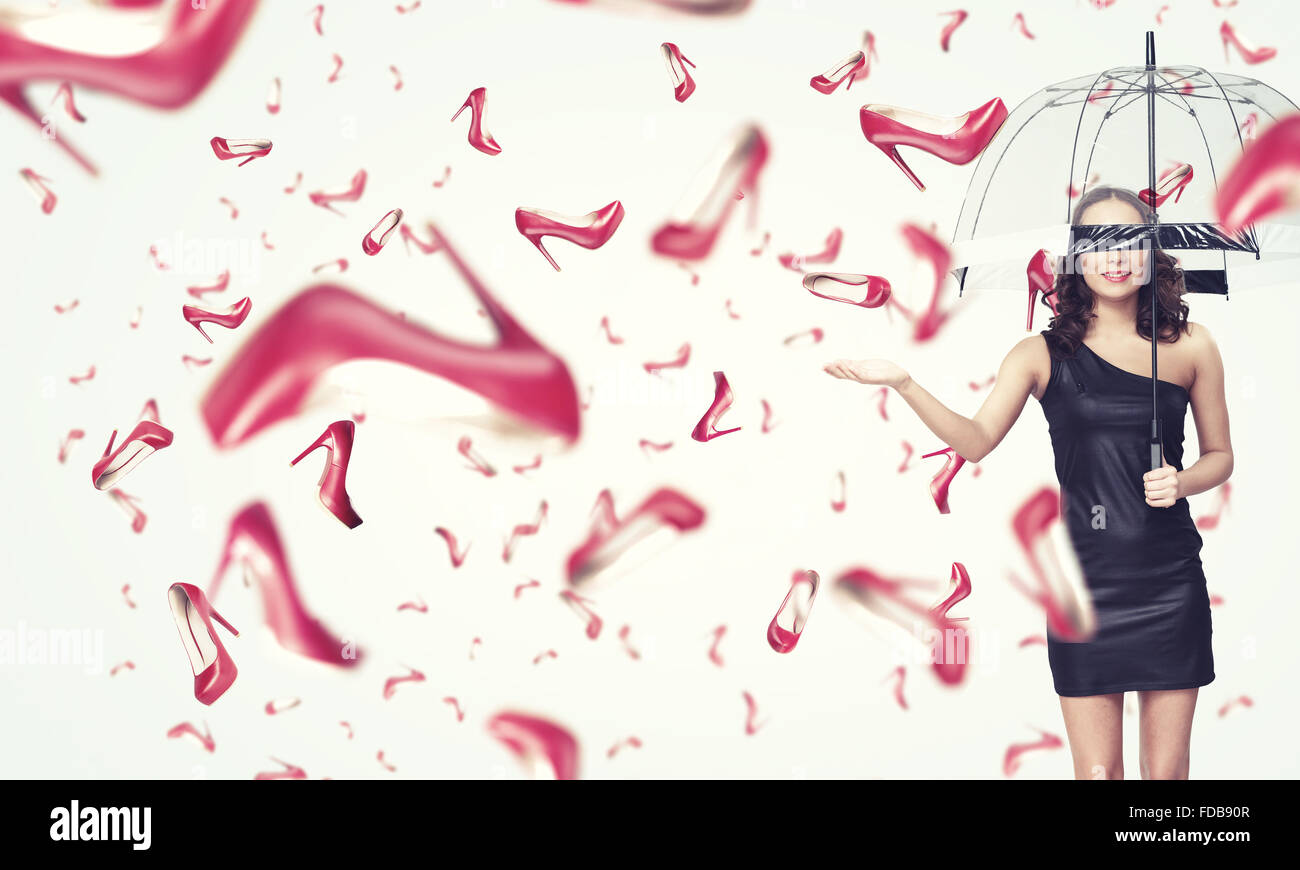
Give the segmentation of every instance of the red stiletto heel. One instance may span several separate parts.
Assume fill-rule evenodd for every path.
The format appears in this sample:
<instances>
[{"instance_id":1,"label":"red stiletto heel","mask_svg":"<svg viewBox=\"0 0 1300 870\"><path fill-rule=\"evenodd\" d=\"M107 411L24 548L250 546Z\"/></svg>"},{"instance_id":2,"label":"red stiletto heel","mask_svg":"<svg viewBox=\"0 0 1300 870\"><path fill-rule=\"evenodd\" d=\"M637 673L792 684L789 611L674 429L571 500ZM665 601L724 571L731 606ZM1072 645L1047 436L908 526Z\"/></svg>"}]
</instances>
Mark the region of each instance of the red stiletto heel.
<instances>
[{"instance_id":1,"label":"red stiletto heel","mask_svg":"<svg viewBox=\"0 0 1300 870\"><path fill-rule=\"evenodd\" d=\"M767 140L756 125L746 125L736 130L726 144L696 176L690 189L704 192L685 204L688 211L681 209L656 231L651 241L652 249L658 254L683 260L699 260L708 255L738 198L736 194L755 196L758 177L767 160L769 150ZM755 212L751 209L750 225L755 221Z\"/></svg>"},{"instance_id":2,"label":"red stiletto heel","mask_svg":"<svg viewBox=\"0 0 1300 870\"><path fill-rule=\"evenodd\" d=\"M947 454L948 458L944 466L931 481L930 490L933 499L938 509L941 514L949 514L948 493L950 484L958 472L966 463L966 459L955 453L954 449L950 447L924 455L920 458L928 458L942 454Z\"/></svg>"},{"instance_id":3,"label":"red stiletto heel","mask_svg":"<svg viewBox=\"0 0 1300 870\"><path fill-rule=\"evenodd\" d=\"M666 41L661 46L661 52L672 78L674 89L674 96L678 102L683 102L696 91L696 85L692 77L682 64L689 64L693 69L696 65L683 55L677 45Z\"/></svg>"},{"instance_id":4,"label":"red stiletto heel","mask_svg":"<svg viewBox=\"0 0 1300 870\"><path fill-rule=\"evenodd\" d=\"M1052 268L1049 253L1041 248L1030 260L1027 269L1029 299L1026 330L1032 332L1032 325L1036 295L1039 291L1051 307L1054 317L1058 314L1056 307L1056 295L1054 291L1055 274Z\"/></svg>"},{"instance_id":5,"label":"red stiletto heel","mask_svg":"<svg viewBox=\"0 0 1300 870\"><path fill-rule=\"evenodd\" d=\"M151 420L141 420L133 429L130 434L116 451L111 450L119 430L114 430L102 457L92 467L92 481L95 488L101 491L110 489L140 463L154 452L170 445L173 440L173 432Z\"/></svg>"},{"instance_id":6,"label":"red stiletto heel","mask_svg":"<svg viewBox=\"0 0 1300 870\"><path fill-rule=\"evenodd\" d=\"M245 139L229 140L219 137L213 137L210 141L210 145L214 153L222 161L243 157L247 158L237 165L242 166L251 161L268 155L272 149L272 142L267 139Z\"/></svg>"},{"instance_id":7,"label":"red stiletto heel","mask_svg":"<svg viewBox=\"0 0 1300 870\"><path fill-rule=\"evenodd\" d=\"M480 87L472 90L465 102L450 119L453 123L466 107L471 107L472 117L467 139L473 147L485 154L494 155L501 153L502 148L485 128L483 118L485 109L486 93L486 87Z\"/></svg>"},{"instance_id":8,"label":"red stiletto heel","mask_svg":"<svg viewBox=\"0 0 1300 870\"><path fill-rule=\"evenodd\" d=\"M951 608L970 596L972 589L969 573L963 564L959 562L953 562L950 577L950 592L944 600L932 607L930 612L938 619L953 621L966 621L970 617L952 617L948 615Z\"/></svg>"},{"instance_id":9,"label":"red stiletto heel","mask_svg":"<svg viewBox=\"0 0 1300 870\"><path fill-rule=\"evenodd\" d=\"M560 272L560 267L542 244L542 238L546 236L558 237L588 249L596 249L602 246L610 239L621 223L624 216L624 208L618 200L576 219L550 211L532 208L516 208L515 219L517 230L528 239L556 270Z\"/></svg>"},{"instance_id":10,"label":"red stiletto heel","mask_svg":"<svg viewBox=\"0 0 1300 870\"><path fill-rule=\"evenodd\" d=\"M234 636L238 638L239 632L214 609L201 589L189 583L177 582L168 589L168 599L174 620L194 672L194 693L197 700L209 706L225 693L234 682L239 671L212 626L213 618Z\"/></svg>"},{"instance_id":11,"label":"red stiletto heel","mask_svg":"<svg viewBox=\"0 0 1300 870\"><path fill-rule=\"evenodd\" d=\"M904 145L926 151L952 164L961 165L970 162L986 148L1001 127L1008 114L1006 107L998 97L975 109L955 117L939 117L892 106L877 104L863 105L860 110L860 125L866 139L889 156L919 190L925 191L924 186L899 155L897 146Z\"/></svg>"},{"instance_id":12,"label":"red stiletto heel","mask_svg":"<svg viewBox=\"0 0 1300 870\"><path fill-rule=\"evenodd\" d=\"M856 51L837 64L829 68L826 72L813 77L810 81L810 86L822 94L830 94L847 78L846 92L850 89L856 75L866 67L866 54L862 51Z\"/></svg>"},{"instance_id":13,"label":"red stiletto heel","mask_svg":"<svg viewBox=\"0 0 1300 870\"><path fill-rule=\"evenodd\" d=\"M387 243L392 234L402 222L403 216L403 209L393 209L380 220L363 239L362 248L364 253L371 256L377 255Z\"/></svg>"},{"instance_id":14,"label":"red stiletto heel","mask_svg":"<svg viewBox=\"0 0 1300 870\"><path fill-rule=\"evenodd\" d=\"M820 583L819 575L814 570L795 571L788 593L781 606L770 622L767 633L767 640L772 649L779 653L788 653L796 647L809 617ZM789 628L779 623L787 612L790 607Z\"/></svg>"},{"instance_id":15,"label":"red stiletto heel","mask_svg":"<svg viewBox=\"0 0 1300 870\"><path fill-rule=\"evenodd\" d=\"M351 419L331 423L316 441L291 462L291 467L318 448L323 447L327 450L327 462L318 481L320 503L349 528L357 528L363 521L352 508L346 488L346 476L355 434L355 424Z\"/></svg>"},{"instance_id":16,"label":"red stiletto heel","mask_svg":"<svg viewBox=\"0 0 1300 870\"><path fill-rule=\"evenodd\" d=\"M263 502L247 505L231 521L219 565L209 586L211 597L216 598L225 572L232 562L238 561L252 577L261 594L264 619L280 646L305 657L340 667L352 667L360 661L361 655L352 645L336 637L308 612L298 593L281 540L269 511Z\"/></svg>"},{"instance_id":17,"label":"red stiletto heel","mask_svg":"<svg viewBox=\"0 0 1300 870\"><path fill-rule=\"evenodd\" d=\"M184 305L182 311L184 319L197 329L200 333L209 343L214 343L199 324L203 322L212 322L229 329L237 328L245 321L251 309L251 300L248 296L222 311L208 311L192 305Z\"/></svg>"},{"instance_id":18,"label":"red stiletto heel","mask_svg":"<svg viewBox=\"0 0 1300 870\"><path fill-rule=\"evenodd\" d=\"M1138 195L1144 203L1151 207L1154 198L1154 206L1158 207L1164 204L1171 194L1176 194L1174 202L1178 202L1183 191L1193 178L1193 167L1189 164L1183 163L1161 175L1154 196L1150 188L1143 189Z\"/></svg>"},{"instance_id":19,"label":"red stiletto heel","mask_svg":"<svg viewBox=\"0 0 1300 870\"><path fill-rule=\"evenodd\" d=\"M889 281L882 277L870 275L841 273L813 272L805 275L801 285L815 296L833 301L837 301L866 308L877 308L883 306L890 298L892 289ZM866 286L866 297L859 301L830 294L824 291L831 284L859 287Z\"/></svg>"}]
</instances>

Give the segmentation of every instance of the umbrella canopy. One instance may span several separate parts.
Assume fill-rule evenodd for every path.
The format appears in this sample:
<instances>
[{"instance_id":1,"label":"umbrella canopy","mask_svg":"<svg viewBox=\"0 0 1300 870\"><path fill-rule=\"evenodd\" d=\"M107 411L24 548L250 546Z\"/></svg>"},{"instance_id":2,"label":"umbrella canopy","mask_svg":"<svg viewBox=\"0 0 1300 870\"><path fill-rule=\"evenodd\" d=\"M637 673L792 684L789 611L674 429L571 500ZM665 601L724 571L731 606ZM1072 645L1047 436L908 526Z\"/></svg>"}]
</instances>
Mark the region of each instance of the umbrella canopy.
<instances>
[{"instance_id":1,"label":"umbrella canopy","mask_svg":"<svg viewBox=\"0 0 1300 870\"><path fill-rule=\"evenodd\" d=\"M952 269L963 292L984 289L1026 290L1025 265L1039 248L1059 256L1155 236L1156 246L1172 253L1184 270L1188 292L1226 294L1230 290L1293 281L1295 264L1284 261L1300 255L1300 214L1284 215L1229 237L1218 226L1213 204L1220 180L1249 143L1275 121L1300 110L1288 97L1256 79L1186 66L1148 68L1144 65L1111 69L1047 86L1016 106L978 161L954 232ZM1151 164L1160 175L1183 163L1192 165L1193 179L1178 196L1159 203L1154 230L1146 224L1070 227L1072 207L1092 186L1114 185L1138 192L1151 186Z\"/></svg>"}]
</instances>

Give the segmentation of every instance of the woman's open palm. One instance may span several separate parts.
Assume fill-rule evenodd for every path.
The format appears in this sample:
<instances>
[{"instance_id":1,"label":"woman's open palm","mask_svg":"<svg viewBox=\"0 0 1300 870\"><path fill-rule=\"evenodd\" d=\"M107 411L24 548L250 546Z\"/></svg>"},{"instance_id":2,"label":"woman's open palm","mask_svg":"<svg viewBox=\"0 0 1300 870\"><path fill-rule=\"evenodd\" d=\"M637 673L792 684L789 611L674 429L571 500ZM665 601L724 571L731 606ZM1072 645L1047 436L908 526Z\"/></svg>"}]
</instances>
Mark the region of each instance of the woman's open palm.
<instances>
[{"instance_id":1,"label":"woman's open palm","mask_svg":"<svg viewBox=\"0 0 1300 870\"><path fill-rule=\"evenodd\" d=\"M905 370L889 360L879 359L858 360L838 359L825 365L823 370L833 376L866 384L884 385L896 388L906 382L909 376Z\"/></svg>"}]
</instances>

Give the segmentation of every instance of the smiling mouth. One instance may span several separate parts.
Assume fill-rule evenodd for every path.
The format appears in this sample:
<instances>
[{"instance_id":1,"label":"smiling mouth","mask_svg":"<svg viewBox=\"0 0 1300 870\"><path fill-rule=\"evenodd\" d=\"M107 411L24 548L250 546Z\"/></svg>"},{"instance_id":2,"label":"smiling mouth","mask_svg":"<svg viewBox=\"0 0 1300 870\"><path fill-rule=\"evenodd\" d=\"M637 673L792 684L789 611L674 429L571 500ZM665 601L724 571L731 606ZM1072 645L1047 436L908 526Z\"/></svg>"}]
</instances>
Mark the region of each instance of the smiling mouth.
<instances>
[{"instance_id":1,"label":"smiling mouth","mask_svg":"<svg viewBox=\"0 0 1300 870\"><path fill-rule=\"evenodd\" d=\"M1106 272L1101 275L1107 280L1113 283L1118 283L1127 280L1132 273L1128 271L1124 271L1120 272Z\"/></svg>"}]
</instances>

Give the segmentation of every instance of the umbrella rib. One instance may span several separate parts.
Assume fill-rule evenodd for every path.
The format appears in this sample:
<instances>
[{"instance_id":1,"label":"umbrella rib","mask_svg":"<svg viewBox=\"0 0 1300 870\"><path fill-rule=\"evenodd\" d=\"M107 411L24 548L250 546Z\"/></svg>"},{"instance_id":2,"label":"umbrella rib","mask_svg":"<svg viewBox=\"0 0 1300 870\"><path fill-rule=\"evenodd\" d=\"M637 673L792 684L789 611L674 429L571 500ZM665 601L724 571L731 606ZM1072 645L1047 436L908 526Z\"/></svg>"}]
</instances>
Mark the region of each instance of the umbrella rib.
<instances>
[{"instance_id":1,"label":"umbrella rib","mask_svg":"<svg viewBox=\"0 0 1300 870\"><path fill-rule=\"evenodd\" d=\"M1085 110L1080 110L1076 127L1076 131L1072 143L1070 169L1067 181L1067 197L1065 215L1065 220L1067 224L1071 223L1071 195L1075 176L1074 172L1077 150L1078 138L1086 108L1085 104ZM1109 71L1103 71L1098 74L1091 87L1090 92L1096 85ZM1096 138L1095 134L1093 145L1095 151ZM1099 122L1098 129L1098 135L1101 126ZM1089 158L1089 166L1091 161L1091 152ZM1085 178L1087 177L1085 170Z\"/></svg>"}]
</instances>

